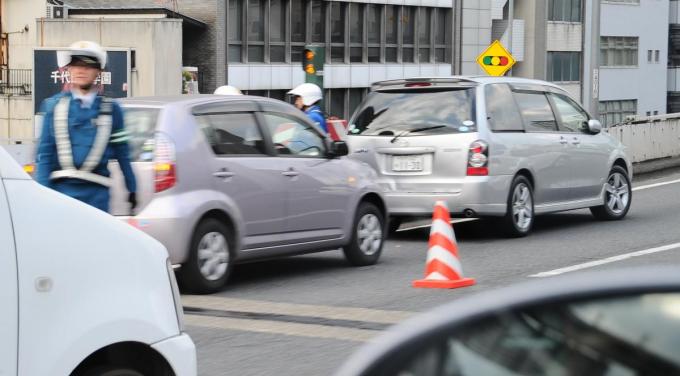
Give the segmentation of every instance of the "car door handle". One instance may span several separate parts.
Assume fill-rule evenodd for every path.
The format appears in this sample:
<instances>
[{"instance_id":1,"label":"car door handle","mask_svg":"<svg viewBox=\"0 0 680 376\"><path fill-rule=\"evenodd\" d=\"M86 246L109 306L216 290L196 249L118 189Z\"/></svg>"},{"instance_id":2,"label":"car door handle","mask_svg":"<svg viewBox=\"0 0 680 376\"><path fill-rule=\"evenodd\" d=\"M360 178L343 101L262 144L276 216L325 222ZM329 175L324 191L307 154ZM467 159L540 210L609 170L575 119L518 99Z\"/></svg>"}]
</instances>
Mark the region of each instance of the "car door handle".
<instances>
[{"instance_id":1,"label":"car door handle","mask_svg":"<svg viewBox=\"0 0 680 376\"><path fill-rule=\"evenodd\" d=\"M299 175L299 172L298 172L291 168L292 169L290 169L286 171L282 172L282 175L289 177L295 177Z\"/></svg>"},{"instance_id":2,"label":"car door handle","mask_svg":"<svg viewBox=\"0 0 680 376\"><path fill-rule=\"evenodd\" d=\"M576 138L575 137L572 141L573 146L574 145L578 145L580 144L580 140Z\"/></svg>"},{"instance_id":3,"label":"car door handle","mask_svg":"<svg viewBox=\"0 0 680 376\"><path fill-rule=\"evenodd\" d=\"M229 178L234 176L235 175L233 172L227 171L219 171L213 173L213 176L219 178Z\"/></svg>"},{"instance_id":4,"label":"car door handle","mask_svg":"<svg viewBox=\"0 0 680 376\"><path fill-rule=\"evenodd\" d=\"M566 145L568 142L568 140L566 138L562 137L560 139L560 144Z\"/></svg>"}]
</instances>

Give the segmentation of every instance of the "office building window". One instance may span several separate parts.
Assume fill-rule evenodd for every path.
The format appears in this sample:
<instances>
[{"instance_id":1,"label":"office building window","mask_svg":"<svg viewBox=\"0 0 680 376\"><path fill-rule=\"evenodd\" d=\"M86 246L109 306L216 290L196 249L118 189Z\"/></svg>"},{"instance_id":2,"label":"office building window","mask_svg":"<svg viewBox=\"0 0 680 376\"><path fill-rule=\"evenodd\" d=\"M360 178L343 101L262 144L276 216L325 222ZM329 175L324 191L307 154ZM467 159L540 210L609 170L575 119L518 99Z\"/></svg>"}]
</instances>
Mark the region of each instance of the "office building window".
<instances>
[{"instance_id":1,"label":"office building window","mask_svg":"<svg viewBox=\"0 0 680 376\"><path fill-rule=\"evenodd\" d=\"M640 2L640 0L602 0L603 3L616 3L633 4L639 4Z\"/></svg>"},{"instance_id":2,"label":"office building window","mask_svg":"<svg viewBox=\"0 0 680 376\"><path fill-rule=\"evenodd\" d=\"M581 71L581 52L548 52L547 67L548 72L547 77L549 81L558 82L576 82L580 81Z\"/></svg>"},{"instance_id":3,"label":"office building window","mask_svg":"<svg viewBox=\"0 0 680 376\"><path fill-rule=\"evenodd\" d=\"M450 61L450 40L449 42L451 31L451 12L443 8L435 8L435 20L434 31L435 37L435 62L441 63Z\"/></svg>"},{"instance_id":4,"label":"office building window","mask_svg":"<svg viewBox=\"0 0 680 376\"><path fill-rule=\"evenodd\" d=\"M228 8L228 60L231 62L241 62L242 60L241 50L243 45L242 40L242 26L243 24L242 19L243 9L242 11L243 1L235 0L230 0Z\"/></svg>"},{"instance_id":5,"label":"office building window","mask_svg":"<svg viewBox=\"0 0 680 376\"><path fill-rule=\"evenodd\" d=\"M366 22L367 28L366 32L367 36L367 61L370 63L379 63L381 54L381 44L383 32L382 22L383 16L382 9L384 8L378 5L372 4L367 4L367 20Z\"/></svg>"},{"instance_id":6,"label":"office building window","mask_svg":"<svg viewBox=\"0 0 680 376\"><path fill-rule=\"evenodd\" d=\"M343 119L349 120L353 113L366 96L368 88L338 88L336 89L328 89L324 90L324 110L328 116L334 116Z\"/></svg>"},{"instance_id":7,"label":"office building window","mask_svg":"<svg viewBox=\"0 0 680 376\"><path fill-rule=\"evenodd\" d=\"M364 61L363 56L364 34L364 4L352 3L349 6L349 29L350 51L350 62L357 62L359 63Z\"/></svg>"},{"instance_id":8,"label":"office building window","mask_svg":"<svg viewBox=\"0 0 680 376\"><path fill-rule=\"evenodd\" d=\"M385 54L385 62L390 63L395 63L398 61L399 33L399 14L401 7L394 5L385 5L385 31L386 35Z\"/></svg>"},{"instance_id":9,"label":"office building window","mask_svg":"<svg viewBox=\"0 0 680 376\"><path fill-rule=\"evenodd\" d=\"M581 0L548 0L548 21L582 22L581 13Z\"/></svg>"},{"instance_id":10,"label":"office building window","mask_svg":"<svg viewBox=\"0 0 680 376\"><path fill-rule=\"evenodd\" d=\"M622 67L631 67L638 66L638 51L639 37L623 37L605 36L601 38L600 54L601 58L601 65L605 67L613 67L617 66Z\"/></svg>"},{"instance_id":11,"label":"office building window","mask_svg":"<svg viewBox=\"0 0 680 376\"><path fill-rule=\"evenodd\" d=\"M440 7L423 7L337 1L311 0L228 0L227 17L227 61L231 63L289 63L301 61L304 45L314 43L326 46L326 63L450 63L452 59L452 9Z\"/></svg>"},{"instance_id":12,"label":"office building window","mask_svg":"<svg viewBox=\"0 0 680 376\"><path fill-rule=\"evenodd\" d=\"M599 109L600 120L604 127L608 127L613 125L622 123L626 121L626 117L637 115L637 100L615 100L613 101L600 101L598 111Z\"/></svg>"},{"instance_id":13,"label":"office building window","mask_svg":"<svg viewBox=\"0 0 680 376\"><path fill-rule=\"evenodd\" d=\"M401 25L402 33L402 63L414 63L415 61L414 49L415 45L415 29L417 8L408 6L409 7L402 7Z\"/></svg>"}]
</instances>

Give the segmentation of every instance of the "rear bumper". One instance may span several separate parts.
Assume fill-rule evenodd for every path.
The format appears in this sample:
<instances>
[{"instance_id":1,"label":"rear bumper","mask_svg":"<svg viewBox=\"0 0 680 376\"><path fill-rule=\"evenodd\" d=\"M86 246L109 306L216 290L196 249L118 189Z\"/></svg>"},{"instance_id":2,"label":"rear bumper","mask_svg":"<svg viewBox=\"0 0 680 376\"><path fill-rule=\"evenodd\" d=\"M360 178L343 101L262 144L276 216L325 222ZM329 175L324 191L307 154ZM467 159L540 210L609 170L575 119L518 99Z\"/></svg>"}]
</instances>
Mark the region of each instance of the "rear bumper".
<instances>
[{"instance_id":1,"label":"rear bumper","mask_svg":"<svg viewBox=\"0 0 680 376\"><path fill-rule=\"evenodd\" d=\"M162 355L171 366L176 376L197 376L197 366L196 349L194 344L188 334L183 333L178 336L153 344L152 347Z\"/></svg>"},{"instance_id":2,"label":"rear bumper","mask_svg":"<svg viewBox=\"0 0 680 376\"><path fill-rule=\"evenodd\" d=\"M434 203L441 200L446 202L450 211L454 215L461 215L468 209L474 211L475 216L500 216L505 215L509 188L513 176L509 175L499 176L471 177L464 178L460 185L461 190L453 192L429 192L425 183L419 191L410 191L386 190L385 195L390 215L395 216L428 216L432 214Z\"/></svg>"},{"instance_id":3,"label":"rear bumper","mask_svg":"<svg viewBox=\"0 0 680 376\"><path fill-rule=\"evenodd\" d=\"M125 216L116 217L122 220L151 236L163 244L166 248L168 252L170 260L173 264L181 264L186 261L190 238L192 230L191 223L185 218L171 217L161 218L144 216L144 212L139 215L133 217Z\"/></svg>"}]
</instances>

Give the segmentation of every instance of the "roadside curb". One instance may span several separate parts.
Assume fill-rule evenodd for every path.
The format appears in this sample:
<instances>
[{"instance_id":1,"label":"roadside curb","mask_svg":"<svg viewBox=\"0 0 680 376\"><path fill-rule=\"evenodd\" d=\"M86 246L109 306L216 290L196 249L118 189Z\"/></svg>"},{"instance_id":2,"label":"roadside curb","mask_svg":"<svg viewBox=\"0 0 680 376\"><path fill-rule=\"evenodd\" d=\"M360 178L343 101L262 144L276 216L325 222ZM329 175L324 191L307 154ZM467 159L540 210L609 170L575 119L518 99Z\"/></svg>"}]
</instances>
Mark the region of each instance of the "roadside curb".
<instances>
[{"instance_id":1,"label":"roadside curb","mask_svg":"<svg viewBox=\"0 0 680 376\"><path fill-rule=\"evenodd\" d=\"M669 169L680 167L680 156L670 157L657 159L646 161L633 163L633 176L643 175L664 170Z\"/></svg>"}]
</instances>

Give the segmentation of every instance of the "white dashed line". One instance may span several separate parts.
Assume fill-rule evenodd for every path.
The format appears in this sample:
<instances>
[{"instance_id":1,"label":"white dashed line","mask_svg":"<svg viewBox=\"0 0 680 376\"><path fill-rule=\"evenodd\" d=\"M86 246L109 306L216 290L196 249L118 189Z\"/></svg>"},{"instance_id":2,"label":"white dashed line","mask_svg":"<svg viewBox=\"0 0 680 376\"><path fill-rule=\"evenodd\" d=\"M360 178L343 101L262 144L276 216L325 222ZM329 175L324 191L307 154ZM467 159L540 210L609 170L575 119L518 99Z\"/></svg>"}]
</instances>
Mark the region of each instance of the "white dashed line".
<instances>
[{"instance_id":1,"label":"white dashed line","mask_svg":"<svg viewBox=\"0 0 680 376\"><path fill-rule=\"evenodd\" d=\"M662 246L614 256L599 260L588 262L554 270L531 275L529 277L541 278L544 277L549 277L599 266L632 258L666 251L678 249L680 248L680 242Z\"/></svg>"}]
</instances>

